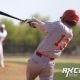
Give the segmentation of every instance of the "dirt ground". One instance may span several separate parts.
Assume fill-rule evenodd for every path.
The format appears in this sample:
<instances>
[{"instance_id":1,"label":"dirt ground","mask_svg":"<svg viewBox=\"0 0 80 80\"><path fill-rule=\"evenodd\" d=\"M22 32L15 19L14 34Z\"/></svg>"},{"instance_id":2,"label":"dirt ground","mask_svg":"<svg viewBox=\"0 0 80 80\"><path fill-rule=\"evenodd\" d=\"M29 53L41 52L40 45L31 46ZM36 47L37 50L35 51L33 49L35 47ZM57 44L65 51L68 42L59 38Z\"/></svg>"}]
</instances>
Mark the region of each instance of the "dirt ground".
<instances>
[{"instance_id":1,"label":"dirt ground","mask_svg":"<svg viewBox=\"0 0 80 80\"><path fill-rule=\"evenodd\" d=\"M26 80L26 65L22 64L24 65L21 64L11 63L6 63L5 66L5 68L0 68L0 80Z\"/></svg>"},{"instance_id":2,"label":"dirt ground","mask_svg":"<svg viewBox=\"0 0 80 80\"><path fill-rule=\"evenodd\" d=\"M5 57L5 68L1 68L0 66L0 80L26 80L26 64L23 63L27 63L28 58L20 57ZM38 78L35 80L40 80Z\"/></svg>"},{"instance_id":3,"label":"dirt ground","mask_svg":"<svg viewBox=\"0 0 80 80\"><path fill-rule=\"evenodd\" d=\"M8 57L10 58L5 58L5 62L6 60L5 64L5 68L0 68L0 80L26 80L26 64L24 64L16 63L13 61L24 62L26 63L27 59L25 58L20 58ZM80 58L77 58L73 59L75 58L71 58L67 59L63 58L61 59L57 59L56 62L61 63L65 63L63 62L70 63L68 62L80 63ZM61 70L55 70L55 72L59 71L58 72ZM39 78L35 79L38 80L39 80ZM10 61L10 62L9 63L9 61Z\"/></svg>"}]
</instances>

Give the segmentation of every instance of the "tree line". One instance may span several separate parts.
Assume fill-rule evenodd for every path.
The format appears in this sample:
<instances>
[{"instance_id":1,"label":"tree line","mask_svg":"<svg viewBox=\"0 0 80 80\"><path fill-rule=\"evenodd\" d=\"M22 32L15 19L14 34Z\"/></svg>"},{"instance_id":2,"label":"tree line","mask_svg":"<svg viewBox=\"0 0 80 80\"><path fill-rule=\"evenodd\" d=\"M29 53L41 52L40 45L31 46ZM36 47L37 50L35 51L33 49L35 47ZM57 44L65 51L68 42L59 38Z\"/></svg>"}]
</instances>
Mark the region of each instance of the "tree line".
<instances>
[{"instance_id":1,"label":"tree line","mask_svg":"<svg viewBox=\"0 0 80 80\"><path fill-rule=\"evenodd\" d=\"M6 19L2 19L2 22L6 25L6 29L8 33L8 34L4 42L4 52L7 53L23 53L30 52L34 52L34 51L37 47L38 45L45 35L45 33L40 32L35 29L30 27L30 26L25 24L21 25L15 25L13 22L13 21ZM74 36L72 40L69 44L68 47L63 51L70 54L71 52L71 51L75 50L77 46L80 46L80 26L79 24L77 28L77 26L74 28L73 29Z\"/></svg>"}]
</instances>

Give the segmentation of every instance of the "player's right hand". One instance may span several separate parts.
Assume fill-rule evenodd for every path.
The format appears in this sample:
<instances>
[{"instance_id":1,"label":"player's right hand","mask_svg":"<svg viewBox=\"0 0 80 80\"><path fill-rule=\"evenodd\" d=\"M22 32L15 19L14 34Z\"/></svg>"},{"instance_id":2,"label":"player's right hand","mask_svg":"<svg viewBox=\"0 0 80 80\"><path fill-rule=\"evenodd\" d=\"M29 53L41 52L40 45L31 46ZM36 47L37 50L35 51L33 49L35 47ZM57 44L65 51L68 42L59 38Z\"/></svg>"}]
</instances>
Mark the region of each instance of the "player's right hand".
<instances>
[{"instance_id":1,"label":"player's right hand","mask_svg":"<svg viewBox=\"0 0 80 80\"><path fill-rule=\"evenodd\" d=\"M36 28L35 24L38 23L33 19L32 19L27 22L31 27Z\"/></svg>"}]
</instances>

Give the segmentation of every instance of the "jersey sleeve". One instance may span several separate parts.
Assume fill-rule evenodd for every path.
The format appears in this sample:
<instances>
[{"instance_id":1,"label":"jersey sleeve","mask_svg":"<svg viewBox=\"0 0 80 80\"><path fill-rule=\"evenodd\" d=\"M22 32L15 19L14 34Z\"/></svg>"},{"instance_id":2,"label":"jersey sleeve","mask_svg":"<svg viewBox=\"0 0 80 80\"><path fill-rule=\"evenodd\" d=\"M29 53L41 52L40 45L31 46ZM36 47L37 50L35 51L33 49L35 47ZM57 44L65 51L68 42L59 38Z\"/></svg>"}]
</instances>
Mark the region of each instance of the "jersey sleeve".
<instances>
[{"instance_id":1,"label":"jersey sleeve","mask_svg":"<svg viewBox=\"0 0 80 80\"><path fill-rule=\"evenodd\" d=\"M56 27L53 22L46 22L44 23L44 27L46 31L46 32L50 32L54 30Z\"/></svg>"}]
</instances>

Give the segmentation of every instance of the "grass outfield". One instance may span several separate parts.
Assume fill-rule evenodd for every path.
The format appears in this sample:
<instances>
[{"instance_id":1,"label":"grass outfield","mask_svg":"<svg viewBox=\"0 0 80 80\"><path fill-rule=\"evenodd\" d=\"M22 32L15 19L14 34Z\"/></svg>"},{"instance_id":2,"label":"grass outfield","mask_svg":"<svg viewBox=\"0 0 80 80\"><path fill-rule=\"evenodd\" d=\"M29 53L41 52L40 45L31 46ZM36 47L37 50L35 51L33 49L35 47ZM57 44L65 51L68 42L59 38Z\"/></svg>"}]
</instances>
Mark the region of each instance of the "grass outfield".
<instances>
[{"instance_id":1,"label":"grass outfield","mask_svg":"<svg viewBox=\"0 0 80 80\"><path fill-rule=\"evenodd\" d=\"M6 67L3 69L0 68L0 80L26 80L26 76L25 78L26 75L25 74L26 70L25 72L26 68L26 63L28 58L20 57L5 57L5 63ZM72 67L76 68L80 68L80 58L78 57L62 57L55 60L56 63L55 66L54 80L80 80L80 73L78 74L77 75L77 76L66 77L66 75L62 73L62 69L65 68L72 68ZM38 78L37 80L39 80Z\"/></svg>"},{"instance_id":2,"label":"grass outfield","mask_svg":"<svg viewBox=\"0 0 80 80\"><path fill-rule=\"evenodd\" d=\"M60 72L56 72L54 76L54 80L80 80L80 74L77 75L72 77L68 76L70 77L65 77L65 74L63 74Z\"/></svg>"}]
</instances>

